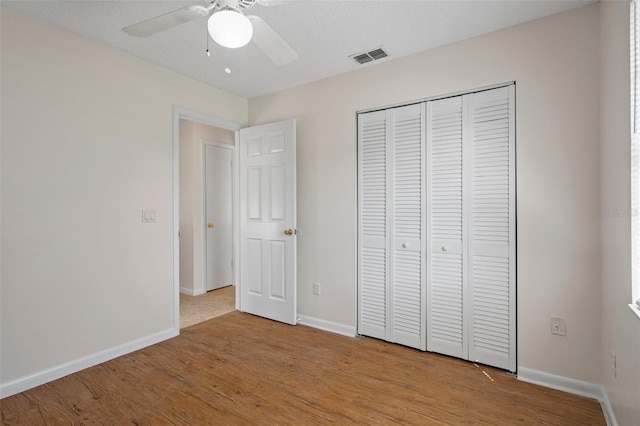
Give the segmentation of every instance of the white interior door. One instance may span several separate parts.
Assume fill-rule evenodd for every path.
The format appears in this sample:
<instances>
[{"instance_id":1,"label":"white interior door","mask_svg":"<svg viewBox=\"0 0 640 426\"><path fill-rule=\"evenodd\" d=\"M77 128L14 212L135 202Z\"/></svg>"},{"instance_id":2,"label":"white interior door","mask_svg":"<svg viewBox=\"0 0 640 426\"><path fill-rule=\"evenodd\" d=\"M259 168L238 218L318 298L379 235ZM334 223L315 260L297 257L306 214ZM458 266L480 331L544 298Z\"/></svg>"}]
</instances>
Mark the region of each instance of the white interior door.
<instances>
[{"instance_id":1,"label":"white interior door","mask_svg":"<svg viewBox=\"0 0 640 426\"><path fill-rule=\"evenodd\" d=\"M233 281L233 259L232 255L233 251L232 170L233 146L217 143L205 142L204 149L205 168L204 173L205 205L205 226L206 254L205 290L209 291L231 285Z\"/></svg>"},{"instance_id":2,"label":"white interior door","mask_svg":"<svg viewBox=\"0 0 640 426\"><path fill-rule=\"evenodd\" d=\"M290 324L296 324L296 157L295 152L296 142L295 119L240 129L239 148L240 204L240 310L246 312Z\"/></svg>"}]
</instances>

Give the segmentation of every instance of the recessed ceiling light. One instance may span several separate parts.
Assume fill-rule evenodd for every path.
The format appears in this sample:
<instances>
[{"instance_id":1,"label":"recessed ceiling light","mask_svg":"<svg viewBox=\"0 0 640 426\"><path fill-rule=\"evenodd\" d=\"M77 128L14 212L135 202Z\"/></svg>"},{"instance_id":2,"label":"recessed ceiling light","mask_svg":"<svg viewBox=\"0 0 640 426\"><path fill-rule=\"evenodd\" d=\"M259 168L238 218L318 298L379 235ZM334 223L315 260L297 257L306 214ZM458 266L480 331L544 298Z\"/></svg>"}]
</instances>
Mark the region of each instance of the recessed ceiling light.
<instances>
[{"instance_id":1,"label":"recessed ceiling light","mask_svg":"<svg viewBox=\"0 0 640 426\"><path fill-rule=\"evenodd\" d=\"M227 68L224 69L224 70L226 74L230 74L231 73L231 69L227 67Z\"/></svg>"}]
</instances>

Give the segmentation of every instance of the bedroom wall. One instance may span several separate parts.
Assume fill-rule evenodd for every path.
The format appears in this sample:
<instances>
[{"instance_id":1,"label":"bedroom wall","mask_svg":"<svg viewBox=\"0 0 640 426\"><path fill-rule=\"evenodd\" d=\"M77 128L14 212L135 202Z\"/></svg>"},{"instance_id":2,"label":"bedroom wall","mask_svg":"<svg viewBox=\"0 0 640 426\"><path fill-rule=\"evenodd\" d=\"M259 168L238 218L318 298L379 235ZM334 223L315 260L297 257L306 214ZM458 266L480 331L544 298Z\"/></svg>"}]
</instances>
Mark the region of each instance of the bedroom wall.
<instances>
[{"instance_id":1,"label":"bedroom wall","mask_svg":"<svg viewBox=\"0 0 640 426\"><path fill-rule=\"evenodd\" d=\"M626 212L630 210L630 131L631 127L629 109L630 105L629 20L629 2L606 1L600 4L600 37L601 145L601 163L602 177L601 190L602 244L602 336L601 367L604 386L619 425L634 425L640 423L640 320L626 305L631 302L631 215L605 215L606 211ZM616 355L616 375L612 363L612 350Z\"/></svg>"},{"instance_id":2,"label":"bedroom wall","mask_svg":"<svg viewBox=\"0 0 640 426\"><path fill-rule=\"evenodd\" d=\"M177 330L174 318L172 199L173 170L172 155L174 105L245 125L249 113L247 100L195 81L158 66L3 8L0 12L2 110L1 147L1 269L0 355L2 364L0 379L3 387L93 354ZM141 209L156 209L157 223L141 223Z\"/></svg>"},{"instance_id":3,"label":"bedroom wall","mask_svg":"<svg viewBox=\"0 0 640 426\"><path fill-rule=\"evenodd\" d=\"M253 125L288 118L297 118L298 222L302 232L298 242L298 308L300 314L355 327L356 322L356 111L516 80L517 205L518 259L518 366L594 383L600 383L601 318L600 313L599 85L598 22L599 5L594 4L568 12L395 60L361 68L353 72L249 100L249 123ZM553 314L566 317L567 336L550 335L550 318ZM322 296L313 296L311 286L314 281L322 283Z\"/></svg>"},{"instance_id":4,"label":"bedroom wall","mask_svg":"<svg viewBox=\"0 0 640 426\"><path fill-rule=\"evenodd\" d=\"M180 152L179 156L180 184L180 291L186 294L197 295L204 293L204 267L203 262L204 250L203 223L203 140L235 145L235 132L180 118Z\"/></svg>"}]
</instances>

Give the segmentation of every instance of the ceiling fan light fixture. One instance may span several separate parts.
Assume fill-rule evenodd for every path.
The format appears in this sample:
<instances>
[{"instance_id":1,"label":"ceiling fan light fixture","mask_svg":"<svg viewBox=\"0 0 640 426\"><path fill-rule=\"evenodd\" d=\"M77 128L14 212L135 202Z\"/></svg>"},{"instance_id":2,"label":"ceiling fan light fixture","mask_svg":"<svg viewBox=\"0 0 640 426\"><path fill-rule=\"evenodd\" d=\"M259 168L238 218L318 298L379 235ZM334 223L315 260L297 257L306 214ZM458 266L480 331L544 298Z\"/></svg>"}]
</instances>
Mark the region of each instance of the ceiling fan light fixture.
<instances>
[{"instance_id":1,"label":"ceiling fan light fixture","mask_svg":"<svg viewBox=\"0 0 640 426\"><path fill-rule=\"evenodd\" d=\"M211 37L215 42L224 47L231 48L237 48L242 47L249 43L253 35L253 27L249 19L241 13L233 8L227 7L211 15L208 21L208 30Z\"/></svg>"}]
</instances>

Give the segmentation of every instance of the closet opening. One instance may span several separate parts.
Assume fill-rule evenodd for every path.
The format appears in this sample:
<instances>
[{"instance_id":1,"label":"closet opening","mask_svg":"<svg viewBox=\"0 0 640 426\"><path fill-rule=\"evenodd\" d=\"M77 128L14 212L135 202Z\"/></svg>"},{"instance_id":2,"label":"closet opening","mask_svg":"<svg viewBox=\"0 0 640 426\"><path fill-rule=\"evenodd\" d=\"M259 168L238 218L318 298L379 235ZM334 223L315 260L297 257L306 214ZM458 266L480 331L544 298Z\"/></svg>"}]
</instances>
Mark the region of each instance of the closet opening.
<instances>
[{"instance_id":1,"label":"closet opening","mask_svg":"<svg viewBox=\"0 0 640 426\"><path fill-rule=\"evenodd\" d=\"M365 112L358 113L358 333L424 350L449 355L516 372L516 274L515 83L510 83L489 88Z\"/></svg>"}]
</instances>

